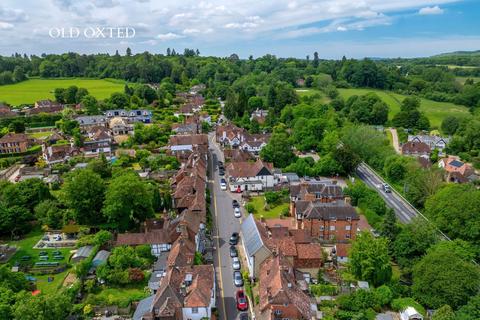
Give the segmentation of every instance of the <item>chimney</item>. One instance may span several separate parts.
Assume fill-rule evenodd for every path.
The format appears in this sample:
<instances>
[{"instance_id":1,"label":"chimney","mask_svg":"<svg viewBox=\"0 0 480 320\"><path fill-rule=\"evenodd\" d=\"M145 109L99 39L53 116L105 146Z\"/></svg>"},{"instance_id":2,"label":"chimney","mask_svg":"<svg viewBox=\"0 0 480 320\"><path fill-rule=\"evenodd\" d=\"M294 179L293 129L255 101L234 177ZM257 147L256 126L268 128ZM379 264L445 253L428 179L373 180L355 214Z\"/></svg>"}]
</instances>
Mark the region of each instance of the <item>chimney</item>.
<instances>
[{"instance_id":1,"label":"chimney","mask_svg":"<svg viewBox=\"0 0 480 320\"><path fill-rule=\"evenodd\" d=\"M345 203L349 205L351 205L351 197L345 197Z\"/></svg>"}]
</instances>

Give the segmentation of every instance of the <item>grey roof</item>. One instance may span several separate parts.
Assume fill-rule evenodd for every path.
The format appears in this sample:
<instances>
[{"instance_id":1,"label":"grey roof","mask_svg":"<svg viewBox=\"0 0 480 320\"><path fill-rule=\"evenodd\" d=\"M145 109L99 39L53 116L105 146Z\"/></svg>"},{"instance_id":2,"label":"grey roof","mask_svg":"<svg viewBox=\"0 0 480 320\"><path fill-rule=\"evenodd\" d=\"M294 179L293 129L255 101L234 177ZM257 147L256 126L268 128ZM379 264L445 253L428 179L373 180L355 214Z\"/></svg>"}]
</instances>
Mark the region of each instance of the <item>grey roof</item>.
<instances>
[{"instance_id":1,"label":"grey roof","mask_svg":"<svg viewBox=\"0 0 480 320\"><path fill-rule=\"evenodd\" d=\"M162 271L166 270L167 261L169 253L170 252L161 252L154 264L153 269L155 271Z\"/></svg>"},{"instance_id":2,"label":"grey roof","mask_svg":"<svg viewBox=\"0 0 480 320\"><path fill-rule=\"evenodd\" d=\"M141 320L144 315L148 312L151 311L152 305L155 295L152 295L140 301L137 307L133 316L133 320Z\"/></svg>"},{"instance_id":3,"label":"grey roof","mask_svg":"<svg viewBox=\"0 0 480 320\"><path fill-rule=\"evenodd\" d=\"M152 290L156 290L159 288L161 279L166 275L165 271L154 271L153 273L152 271L150 278L148 282L148 287Z\"/></svg>"},{"instance_id":4,"label":"grey roof","mask_svg":"<svg viewBox=\"0 0 480 320\"><path fill-rule=\"evenodd\" d=\"M93 250L93 246L88 245L86 246L80 247L77 251L73 256L72 259L78 258L80 257L84 258L88 258L92 252Z\"/></svg>"},{"instance_id":5,"label":"grey roof","mask_svg":"<svg viewBox=\"0 0 480 320\"><path fill-rule=\"evenodd\" d=\"M393 320L393 316L390 314L385 313L381 313L376 315L375 320Z\"/></svg>"},{"instance_id":6,"label":"grey roof","mask_svg":"<svg viewBox=\"0 0 480 320\"><path fill-rule=\"evenodd\" d=\"M339 201L327 203L300 200L296 201L295 206L296 213L301 213L305 218L310 219L332 220L336 220L359 219L355 208L348 204L343 201Z\"/></svg>"},{"instance_id":7,"label":"grey roof","mask_svg":"<svg viewBox=\"0 0 480 320\"><path fill-rule=\"evenodd\" d=\"M99 250L101 251L98 251L94 258L93 257L92 264L95 268L96 267L105 262L106 262L111 253L109 251L103 250Z\"/></svg>"},{"instance_id":8,"label":"grey roof","mask_svg":"<svg viewBox=\"0 0 480 320\"><path fill-rule=\"evenodd\" d=\"M450 138L437 136L425 135L409 135L408 137L408 141L411 141L416 140L425 143L431 147L432 148L434 148L438 143L442 141L446 144L448 144L450 140Z\"/></svg>"},{"instance_id":9,"label":"grey roof","mask_svg":"<svg viewBox=\"0 0 480 320\"><path fill-rule=\"evenodd\" d=\"M242 236L245 247L246 252L248 256L253 256L264 244L262 237L258 229L257 223L256 223L252 214L251 214L242 222L241 227Z\"/></svg>"},{"instance_id":10,"label":"grey roof","mask_svg":"<svg viewBox=\"0 0 480 320\"><path fill-rule=\"evenodd\" d=\"M283 177L284 175L288 181L291 182L299 182L300 180L299 176L295 173L283 173Z\"/></svg>"},{"instance_id":11,"label":"grey roof","mask_svg":"<svg viewBox=\"0 0 480 320\"><path fill-rule=\"evenodd\" d=\"M102 124L107 122L107 120L105 116L103 115L94 115L90 116L80 116L75 118L76 121L79 122L80 125L85 125Z\"/></svg>"}]
</instances>

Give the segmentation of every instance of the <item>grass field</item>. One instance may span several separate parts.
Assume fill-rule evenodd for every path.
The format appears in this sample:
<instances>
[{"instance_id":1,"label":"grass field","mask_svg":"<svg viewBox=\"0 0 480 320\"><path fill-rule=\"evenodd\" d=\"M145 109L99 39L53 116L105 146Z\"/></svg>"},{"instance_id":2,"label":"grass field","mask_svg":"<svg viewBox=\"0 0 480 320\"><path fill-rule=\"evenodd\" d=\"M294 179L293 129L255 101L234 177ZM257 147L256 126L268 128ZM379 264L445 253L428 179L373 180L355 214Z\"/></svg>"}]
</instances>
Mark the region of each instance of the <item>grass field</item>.
<instances>
[{"instance_id":1,"label":"grass field","mask_svg":"<svg viewBox=\"0 0 480 320\"><path fill-rule=\"evenodd\" d=\"M46 131L44 132L40 132L30 133L27 135L33 138L38 139L46 138L52 134L53 134L53 131Z\"/></svg>"},{"instance_id":2,"label":"grass field","mask_svg":"<svg viewBox=\"0 0 480 320\"><path fill-rule=\"evenodd\" d=\"M318 90L308 89L297 89L296 91L300 98L305 97L310 97L316 95L317 95L321 98L317 99L322 103L326 103L330 102L330 99L322 92Z\"/></svg>"},{"instance_id":3,"label":"grass field","mask_svg":"<svg viewBox=\"0 0 480 320\"><path fill-rule=\"evenodd\" d=\"M103 288L98 292L89 294L86 301L87 303L101 305L117 305L120 307L126 307L132 302L142 300L150 295L144 289L148 282L148 277L146 277L144 282L140 283L134 287L133 285L126 287L107 287Z\"/></svg>"},{"instance_id":4,"label":"grass field","mask_svg":"<svg viewBox=\"0 0 480 320\"><path fill-rule=\"evenodd\" d=\"M259 219L262 215L265 219L279 218L283 210L290 208L288 203L283 203L274 207L271 207L269 211L265 210L265 198L262 196L255 196L257 197L252 197L250 202L248 203L254 206L255 210L255 215L254 213L255 218Z\"/></svg>"},{"instance_id":5,"label":"grass field","mask_svg":"<svg viewBox=\"0 0 480 320\"><path fill-rule=\"evenodd\" d=\"M33 104L35 101L43 99L54 99L53 90L56 88L65 88L74 85L78 87L86 88L90 93L98 99L104 99L110 96L111 93L116 92L123 92L124 86L124 81L113 79L96 79L74 78L50 79L40 79L36 78L21 82L16 84L0 86L0 101L3 101L15 106L22 104Z\"/></svg>"},{"instance_id":6,"label":"grass field","mask_svg":"<svg viewBox=\"0 0 480 320\"><path fill-rule=\"evenodd\" d=\"M426 114L430 121L431 127L440 127L442 120L449 115L453 115L459 117L464 116L468 116L469 112L467 108L463 106L456 105L452 103L444 102L438 102L421 98L421 103L420 110ZM390 108L389 119L392 119L394 115L400 111L401 102L406 97L403 95L386 91L371 89L338 89L341 95L344 99L348 99L350 96L357 95L363 95L370 92L376 93Z\"/></svg>"},{"instance_id":7,"label":"grass field","mask_svg":"<svg viewBox=\"0 0 480 320\"><path fill-rule=\"evenodd\" d=\"M473 83L478 83L480 81L480 77L457 77L455 78L457 82L461 83L463 85L467 79L471 79L475 82Z\"/></svg>"}]
</instances>

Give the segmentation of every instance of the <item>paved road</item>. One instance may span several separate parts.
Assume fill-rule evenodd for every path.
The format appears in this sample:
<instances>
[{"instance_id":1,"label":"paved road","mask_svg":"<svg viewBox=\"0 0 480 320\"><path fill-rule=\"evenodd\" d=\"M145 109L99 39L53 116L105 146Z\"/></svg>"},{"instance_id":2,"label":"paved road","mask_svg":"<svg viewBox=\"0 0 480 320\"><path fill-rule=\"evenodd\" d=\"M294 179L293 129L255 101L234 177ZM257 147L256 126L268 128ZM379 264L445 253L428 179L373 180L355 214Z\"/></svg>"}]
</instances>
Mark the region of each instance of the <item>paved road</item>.
<instances>
[{"instance_id":1,"label":"paved road","mask_svg":"<svg viewBox=\"0 0 480 320\"><path fill-rule=\"evenodd\" d=\"M416 209L394 192L389 193L385 193L383 190L382 184L386 182L377 175L370 169L362 163L357 169L357 173L358 177L368 185L377 191L381 197L385 200L387 206L394 209L398 219L403 223L409 223L412 219L418 215Z\"/></svg>"},{"instance_id":2,"label":"paved road","mask_svg":"<svg viewBox=\"0 0 480 320\"><path fill-rule=\"evenodd\" d=\"M238 314L236 307L235 294L237 289L234 285L233 280L233 272L229 250L230 246L228 242L232 232L239 232L241 219L235 218L233 212L232 202L233 198L229 192L220 190L217 160L223 161L223 154L212 140L214 135L209 135L210 140L209 147L210 151L209 164L209 172L214 173L210 176L212 180L209 184L210 190L212 197L212 211L216 227L214 232L215 244L217 248L217 252L214 259L214 263L217 271L217 284L219 288L219 295L217 301L217 307L219 311L220 319L225 320L235 319Z\"/></svg>"}]
</instances>

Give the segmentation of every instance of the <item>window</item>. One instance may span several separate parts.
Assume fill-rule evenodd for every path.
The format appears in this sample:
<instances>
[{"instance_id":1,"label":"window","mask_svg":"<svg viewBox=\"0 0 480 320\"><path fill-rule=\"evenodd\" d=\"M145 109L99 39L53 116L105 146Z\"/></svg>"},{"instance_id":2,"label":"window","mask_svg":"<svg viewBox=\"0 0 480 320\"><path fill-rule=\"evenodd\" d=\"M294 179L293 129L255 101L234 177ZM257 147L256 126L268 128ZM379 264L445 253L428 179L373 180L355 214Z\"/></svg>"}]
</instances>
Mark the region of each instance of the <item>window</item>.
<instances>
[{"instance_id":1,"label":"window","mask_svg":"<svg viewBox=\"0 0 480 320\"><path fill-rule=\"evenodd\" d=\"M322 224L320 227L320 231L324 231L324 226Z\"/></svg>"},{"instance_id":2,"label":"window","mask_svg":"<svg viewBox=\"0 0 480 320\"><path fill-rule=\"evenodd\" d=\"M193 307L192 310L192 314L197 314L198 312L198 307Z\"/></svg>"},{"instance_id":3,"label":"window","mask_svg":"<svg viewBox=\"0 0 480 320\"><path fill-rule=\"evenodd\" d=\"M346 225L345 228L345 230L350 231L351 230L351 226L350 225Z\"/></svg>"},{"instance_id":4,"label":"window","mask_svg":"<svg viewBox=\"0 0 480 320\"><path fill-rule=\"evenodd\" d=\"M350 234L346 234L346 238L349 239L351 238Z\"/></svg>"},{"instance_id":5,"label":"window","mask_svg":"<svg viewBox=\"0 0 480 320\"><path fill-rule=\"evenodd\" d=\"M334 226L330 226L330 231L335 231L336 229L337 228L333 225Z\"/></svg>"}]
</instances>

